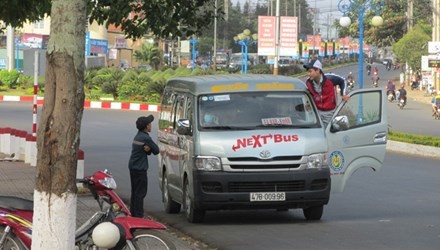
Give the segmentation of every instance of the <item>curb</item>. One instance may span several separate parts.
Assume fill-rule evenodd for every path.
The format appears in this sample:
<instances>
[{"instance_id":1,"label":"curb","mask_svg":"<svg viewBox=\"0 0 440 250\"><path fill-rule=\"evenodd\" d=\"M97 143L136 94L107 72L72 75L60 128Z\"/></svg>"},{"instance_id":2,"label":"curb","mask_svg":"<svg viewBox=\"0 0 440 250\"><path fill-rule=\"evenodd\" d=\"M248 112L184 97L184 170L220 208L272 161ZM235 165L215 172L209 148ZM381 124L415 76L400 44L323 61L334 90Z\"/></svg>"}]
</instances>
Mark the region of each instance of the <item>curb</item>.
<instances>
[{"instance_id":1,"label":"curb","mask_svg":"<svg viewBox=\"0 0 440 250\"><path fill-rule=\"evenodd\" d=\"M396 141L388 140L387 143L386 147L387 151L390 151L402 153L419 156L425 157L436 158L440 159L440 149L439 147L435 147L422 145L406 143Z\"/></svg>"},{"instance_id":2,"label":"curb","mask_svg":"<svg viewBox=\"0 0 440 250\"><path fill-rule=\"evenodd\" d=\"M95 101L90 101L86 100L84 103L84 108L112 109L117 110L125 110L146 111L150 111L159 112L160 110L160 105L144 104L139 103L121 102ZM35 97L31 96L0 96L0 101L21 102L33 102ZM44 105L44 97L37 97L37 105Z\"/></svg>"}]
</instances>

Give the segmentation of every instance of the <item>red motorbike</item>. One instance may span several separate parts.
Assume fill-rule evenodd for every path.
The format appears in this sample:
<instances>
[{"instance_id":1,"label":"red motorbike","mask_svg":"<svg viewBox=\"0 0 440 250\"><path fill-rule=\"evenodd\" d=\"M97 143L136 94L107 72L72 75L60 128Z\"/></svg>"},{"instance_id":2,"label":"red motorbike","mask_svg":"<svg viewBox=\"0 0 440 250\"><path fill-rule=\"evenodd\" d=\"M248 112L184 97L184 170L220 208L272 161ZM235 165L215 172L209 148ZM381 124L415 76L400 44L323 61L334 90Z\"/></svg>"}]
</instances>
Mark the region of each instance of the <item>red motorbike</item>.
<instances>
[{"instance_id":1,"label":"red motorbike","mask_svg":"<svg viewBox=\"0 0 440 250\"><path fill-rule=\"evenodd\" d=\"M110 173L107 170L94 172L94 174L78 181L88 188L99 205L101 211L98 211L82 225L76 230L75 241L75 249L82 250L94 250L103 248L110 249L176 249L175 245L164 232L166 228L163 224L147 219L132 217L130 211L122 200L114 191L116 188L116 182ZM0 196L0 249L26 250L31 248L32 234L33 201L11 196Z\"/></svg>"}]
</instances>

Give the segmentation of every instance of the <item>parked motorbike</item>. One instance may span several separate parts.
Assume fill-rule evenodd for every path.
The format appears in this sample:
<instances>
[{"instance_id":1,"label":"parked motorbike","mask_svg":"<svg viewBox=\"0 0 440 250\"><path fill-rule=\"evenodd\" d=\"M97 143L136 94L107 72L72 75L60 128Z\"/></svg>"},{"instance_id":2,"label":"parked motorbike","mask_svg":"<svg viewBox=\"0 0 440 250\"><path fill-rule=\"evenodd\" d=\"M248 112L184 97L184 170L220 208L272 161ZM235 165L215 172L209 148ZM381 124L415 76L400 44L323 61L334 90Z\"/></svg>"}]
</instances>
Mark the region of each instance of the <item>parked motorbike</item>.
<instances>
[{"instance_id":1,"label":"parked motorbike","mask_svg":"<svg viewBox=\"0 0 440 250\"><path fill-rule=\"evenodd\" d=\"M413 81L411 84L411 90L413 90L419 88L419 82L417 81Z\"/></svg>"},{"instance_id":2,"label":"parked motorbike","mask_svg":"<svg viewBox=\"0 0 440 250\"><path fill-rule=\"evenodd\" d=\"M94 250L103 248L112 249L128 249L132 250L139 249L176 249L175 245L164 232L165 226L160 223L147 219L132 217L130 211L120 197L114 191L116 188L116 183L111 174L107 170L94 172L94 174L77 181L87 187L100 206L100 211L98 211L82 225L76 230L75 239L75 249L82 250ZM32 234L33 201L11 196L0 196L0 249L26 250L31 248Z\"/></svg>"}]
</instances>

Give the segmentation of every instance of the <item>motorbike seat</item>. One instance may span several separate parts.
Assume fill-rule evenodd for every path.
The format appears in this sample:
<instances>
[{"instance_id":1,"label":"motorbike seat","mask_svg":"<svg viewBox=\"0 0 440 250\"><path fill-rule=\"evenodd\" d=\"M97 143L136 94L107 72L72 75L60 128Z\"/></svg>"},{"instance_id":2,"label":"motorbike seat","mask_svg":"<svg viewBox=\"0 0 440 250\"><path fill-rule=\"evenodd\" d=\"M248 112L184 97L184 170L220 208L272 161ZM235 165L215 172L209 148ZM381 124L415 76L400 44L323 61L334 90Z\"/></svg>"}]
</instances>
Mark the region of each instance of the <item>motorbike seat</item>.
<instances>
[{"instance_id":1,"label":"motorbike seat","mask_svg":"<svg viewBox=\"0 0 440 250\"><path fill-rule=\"evenodd\" d=\"M2 207L11 210L16 210L14 209L23 210L33 210L33 201L17 197L7 196L0 196L0 207Z\"/></svg>"}]
</instances>

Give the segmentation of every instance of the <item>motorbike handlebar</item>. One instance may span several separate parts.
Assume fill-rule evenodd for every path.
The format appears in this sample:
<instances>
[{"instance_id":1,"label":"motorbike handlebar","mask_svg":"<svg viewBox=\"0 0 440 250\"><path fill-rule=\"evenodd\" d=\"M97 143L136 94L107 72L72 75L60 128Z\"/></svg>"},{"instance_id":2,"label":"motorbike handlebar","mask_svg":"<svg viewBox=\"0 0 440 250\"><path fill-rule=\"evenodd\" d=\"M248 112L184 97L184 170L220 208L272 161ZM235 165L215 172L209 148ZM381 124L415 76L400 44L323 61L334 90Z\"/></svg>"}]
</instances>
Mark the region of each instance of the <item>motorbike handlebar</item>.
<instances>
[{"instance_id":1,"label":"motorbike handlebar","mask_svg":"<svg viewBox=\"0 0 440 250\"><path fill-rule=\"evenodd\" d=\"M79 183L85 184L88 183L88 180L84 178L82 179L76 179L76 182Z\"/></svg>"}]
</instances>

